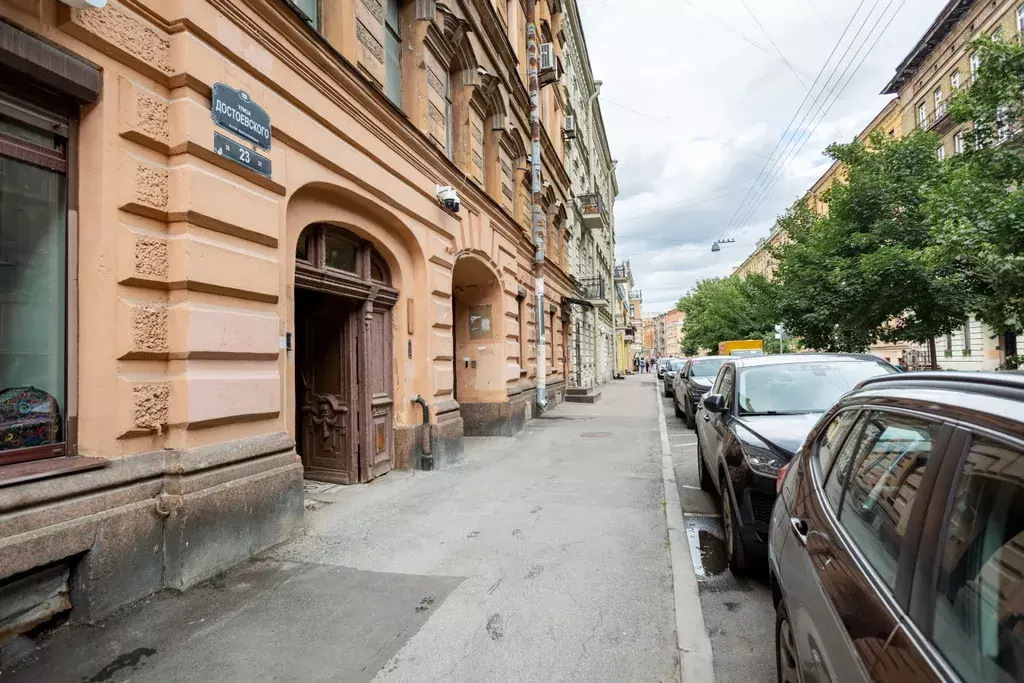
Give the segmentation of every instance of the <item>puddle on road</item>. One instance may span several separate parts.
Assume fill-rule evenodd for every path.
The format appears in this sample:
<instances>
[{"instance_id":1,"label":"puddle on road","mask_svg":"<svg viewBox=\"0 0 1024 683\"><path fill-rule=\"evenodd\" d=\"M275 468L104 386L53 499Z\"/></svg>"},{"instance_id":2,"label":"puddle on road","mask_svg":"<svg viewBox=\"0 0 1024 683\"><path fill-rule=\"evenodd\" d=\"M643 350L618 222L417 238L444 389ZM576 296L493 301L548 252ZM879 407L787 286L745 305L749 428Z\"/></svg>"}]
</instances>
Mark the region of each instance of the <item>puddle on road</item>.
<instances>
[{"instance_id":1,"label":"puddle on road","mask_svg":"<svg viewBox=\"0 0 1024 683\"><path fill-rule=\"evenodd\" d=\"M713 518L705 518L689 518L687 528L687 535L695 572L698 579L707 578L719 575L726 571L728 567L728 562L725 545Z\"/></svg>"}]
</instances>

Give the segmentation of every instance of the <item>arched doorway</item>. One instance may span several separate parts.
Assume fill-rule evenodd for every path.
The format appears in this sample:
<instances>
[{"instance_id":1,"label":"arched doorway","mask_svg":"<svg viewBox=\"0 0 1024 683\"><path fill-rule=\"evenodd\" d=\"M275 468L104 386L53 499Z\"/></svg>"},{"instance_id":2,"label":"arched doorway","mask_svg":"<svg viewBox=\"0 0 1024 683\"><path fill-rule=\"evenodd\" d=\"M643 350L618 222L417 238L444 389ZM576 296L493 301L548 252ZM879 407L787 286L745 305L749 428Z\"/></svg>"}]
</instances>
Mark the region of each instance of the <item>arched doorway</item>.
<instances>
[{"instance_id":1,"label":"arched doorway","mask_svg":"<svg viewBox=\"0 0 1024 683\"><path fill-rule=\"evenodd\" d=\"M297 243L295 276L296 442L308 478L345 484L368 481L391 470L394 462L394 425L391 310L398 298L398 291L391 287L391 277L386 262L369 243L340 228L326 224L312 224L304 230Z\"/></svg>"},{"instance_id":2,"label":"arched doorway","mask_svg":"<svg viewBox=\"0 0 1024 683\"><path fill-rule=\"evenodd\" d=\"M455 399L461 404L492 403L507 401L505 374L506 361L505 354L504 315L502 303L502 289L497 276L483 260L471 255L464 255L456 263L453 273L453 314Z\"/></svg>"}]
</instances>

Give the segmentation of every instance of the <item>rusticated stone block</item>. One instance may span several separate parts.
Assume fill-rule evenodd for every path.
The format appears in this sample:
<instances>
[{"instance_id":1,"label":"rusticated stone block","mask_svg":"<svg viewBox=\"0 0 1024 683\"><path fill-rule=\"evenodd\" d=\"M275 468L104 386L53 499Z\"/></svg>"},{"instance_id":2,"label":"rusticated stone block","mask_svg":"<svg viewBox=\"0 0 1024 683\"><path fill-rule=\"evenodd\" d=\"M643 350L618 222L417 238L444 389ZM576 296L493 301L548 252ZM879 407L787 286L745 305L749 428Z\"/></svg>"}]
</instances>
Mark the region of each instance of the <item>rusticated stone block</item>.
<instances>
[{"instance_id":1,"label":"rusticated stone block","mask_svg":"<svg viewBox=\"0 0 1024 683\"><path fill-rule=\"evenodd\" d=\"M166 209L168 202L168 172L153 167L140 164L136 170L136 198L140 203L162 209Z\"/></svg>"},{"instance_id":2,"label":"rusticated stone block","mask_svg":"<svg viewBox=\"0 0 1024 683\"><path fill-rule=\"evenodd\" d=\"M168 145L170 130L169 115L170 103L166 98L145 89L123 76L119 82L119 115L121 136L164 151Z\"/></svg>"},{"instance_id":3,"label":"rusticated stone block","mask_svg":"<svg viewBox=\"0 0 1024 683\"><path fill-rule=\"evenodd\" d=\"M166 76L172 74L170 42L167 36L141 17L116 2L109 2L104 8L70 9L67 15L67 21L61 28L80 37L106 52L115 51L132 59L139 66L149 72L153 71Z\"/></svg>"},{"instance_id":4,"label":"rusticated stone block","mask_svg":"<svg viewBox=\"0 0 1024 683\"><path fill-rule=\"evenodd\" d=\"M168 313L166 307L160 304L139 304L133 306L131 318L132 330L132 351L136 353L166 353L168 349Z\"/></svg>"},{"instance_id":5,"label":"rusticated stone block","mask_svg":"<svg viewBox=\"0 0 1024 683\"><path fill-rule=\"evenodd\" d=\"M165 383L146 383L133 386L132 409L132 417L133 425L136 429L149 430L157 430L168 423L169 411L170 387Z\"/></svg>"},{"instance_id":6,"label":"rusticated stone block","mask_svg":"<svg viewBox=\"0 0 1024 683\"><path fill-rule=\"evenodd\" d=\"M120 162L118 183L119 207L123 210L158 219L166 220L169 197L169 174L167 168L151 161L122 151Z\"/></svg>"},{"instance_id":7,"label":"rusticated stone block","mask_svg":"<svg viewBox=\"0 0 1024 683\"><path fill-rule=\"evenodd\" d=\"M169 269L167 240L153 237L140 237L135 241L134 256L134 272L148 279L166 279Z\"/></svg>"}]
</instances>

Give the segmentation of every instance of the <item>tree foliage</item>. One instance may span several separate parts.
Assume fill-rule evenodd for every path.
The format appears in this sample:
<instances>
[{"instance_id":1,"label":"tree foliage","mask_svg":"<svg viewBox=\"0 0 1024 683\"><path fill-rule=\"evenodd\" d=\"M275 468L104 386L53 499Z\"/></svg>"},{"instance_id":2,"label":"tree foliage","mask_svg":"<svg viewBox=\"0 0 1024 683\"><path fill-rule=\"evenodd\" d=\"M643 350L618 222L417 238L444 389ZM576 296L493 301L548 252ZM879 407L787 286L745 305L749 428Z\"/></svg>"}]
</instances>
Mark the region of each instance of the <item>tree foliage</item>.
<instances>
[{"instance_id":1,"label":"tree foliage","mask_svg":"<svg viewBox=\"0 0 1024 683\"><path fill-rule=\"evenodd\" d=\"M809 348L836 351L861 351L877 341L927 341L961 326L968 308L962 272L928 256L932 238L925 211L926 189L942 175L936 151L940 138L921 130L899 141L877 132L866 142L830 145L827 154L844 165L846 175L824 193L828 215L818 215L802 202L779 221L790 239L774 249L781 295L779 306L783 324Z\"/></svg>"},{"instance_id":2,"label":"tree foliage","mask_svg":"<svg viewBox=\"0 0 1024 683\"><path fill-rule=\"evenodd\" d=\"M732 277L707 279L700 282L677 303L677 308L685 313L683 351L685 355L694 355L700 350L717 351L720 342L741 339L760 339L773 333L774 326L778 321L778 286L762 276L754 275L744 279Z\"/></svg>"},{"instance_id":3,"label":"tree foliage","mask_svg":"<svg viewBox=\"0 0 1024 683\"><path fill-rule=\"evenodd\" d=\"M1024 331L1024 165L1021 130L1024 118L1024 46L985 37L976 44L981 62L974 84L951 100L950 114L958 124L972 124L965 136L965 151L941 163L940 177L927 188L925 210L931 229L933 259L945 269L964 272L971 308L977 318L997 331Z\"/></svg>"},{"instance_id":4,"label":"tree foliage","mask_svg":"<svg viewBox=\"0 0 1024 683\"><path fill-rule=\"evenodd\" d=\"M940 159L937 154L942 139L921 129L898 141L877 132L867 140L829 146L826 154L843 165L843 175L821 196L828 209L823 216L801 202L779 219L777 226L787 237L769 250L777 261L774 282L757 277L704 280L677 304L686 314L684 350L689 354L700 348L714 350L721 340L764 337L767 351L778 346L772 332L774 324L783 321L789 333L809 348L837 351L861 351L878 341L930 342L960 327L970 313L997 332L1024 332L1024 45L986 37L974 43L981 65L972 83L949 101L950 117L963 132L963 152Z\"/></svg>"}]
</instances>

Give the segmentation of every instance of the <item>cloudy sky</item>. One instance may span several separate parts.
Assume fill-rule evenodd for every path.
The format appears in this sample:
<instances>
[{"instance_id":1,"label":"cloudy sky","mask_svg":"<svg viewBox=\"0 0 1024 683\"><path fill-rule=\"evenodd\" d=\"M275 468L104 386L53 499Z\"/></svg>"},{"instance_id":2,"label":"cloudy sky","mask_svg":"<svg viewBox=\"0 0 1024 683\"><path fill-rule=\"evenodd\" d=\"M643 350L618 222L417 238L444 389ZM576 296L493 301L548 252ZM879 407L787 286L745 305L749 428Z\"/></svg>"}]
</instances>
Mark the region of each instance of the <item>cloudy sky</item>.
<instances>
[{"instance_id":1,"label":"cloudy sky","mask_svg":"<svg viewBox=\"0 0 1024 683\"><path fill-rule=\"evenodd\" d=\"M644 297L644 313L667 311L684 292L702 278L726 275L746 257L775 221L829 166L822 149L833 140L852 140L889 100L879 94L899 64L934 19L946 0L578 0L595 77L603 82L600 100L621 190L615 208L618 260L629 259ZM711 243L722 237L736 241L713 254ZM764 169L762 180L778 177L778 183L754 182Z\"/></svg>"}]
</instances>

